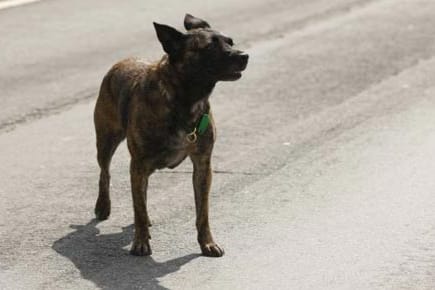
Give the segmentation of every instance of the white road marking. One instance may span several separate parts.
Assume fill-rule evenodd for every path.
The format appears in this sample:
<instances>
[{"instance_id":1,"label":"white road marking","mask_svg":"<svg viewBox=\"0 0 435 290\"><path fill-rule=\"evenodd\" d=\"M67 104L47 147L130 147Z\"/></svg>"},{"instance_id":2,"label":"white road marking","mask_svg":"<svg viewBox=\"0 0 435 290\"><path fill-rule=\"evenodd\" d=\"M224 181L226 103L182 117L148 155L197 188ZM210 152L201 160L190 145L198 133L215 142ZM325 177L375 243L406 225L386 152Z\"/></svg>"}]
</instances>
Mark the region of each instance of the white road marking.
<instances>
[{"instance_id":1,"label":"white road marking","mask_svg":"<svg viewBox=\"0 0 435 290\"><path fill-rule=\"evenodd\" d=\"M42 0L7 0L9 1L4 1L0 2L0 10L9 8L18 6L35 2L38 2Z\"/></svg>"}]
</instances>

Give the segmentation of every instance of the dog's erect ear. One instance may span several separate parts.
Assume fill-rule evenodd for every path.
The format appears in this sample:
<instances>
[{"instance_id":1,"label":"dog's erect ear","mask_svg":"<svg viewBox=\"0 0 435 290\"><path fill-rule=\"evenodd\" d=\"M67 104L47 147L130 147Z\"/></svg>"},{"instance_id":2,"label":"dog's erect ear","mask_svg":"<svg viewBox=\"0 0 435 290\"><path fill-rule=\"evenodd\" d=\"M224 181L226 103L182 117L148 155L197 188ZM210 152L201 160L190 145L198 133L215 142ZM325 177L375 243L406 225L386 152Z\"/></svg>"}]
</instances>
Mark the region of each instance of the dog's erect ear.
<instances>
[{"instance_id":1,"label":"dog's erect ear","mask_svg":"<svg viewBox=\"0 0 435 290\"><path fill-rule=\"evenodd\" d=\"M205 21L199 18L197 18L189 14L186 14L184 20L184 25L187 31L188 30L199 28L210 28L210 25Z\"/></svg>"},{"instance_id":2,"label":"dog's erect ear","mask_svg":"<svg viewBox=\"0 0 435 290\"><path fill-rule=\"evenodd\" d=\"M161 43L164 50L168 55L175 58L182 49L184 45L185 38L185 34L169 26L153 22L158 38Z\"/></svg>"}]
</instances>

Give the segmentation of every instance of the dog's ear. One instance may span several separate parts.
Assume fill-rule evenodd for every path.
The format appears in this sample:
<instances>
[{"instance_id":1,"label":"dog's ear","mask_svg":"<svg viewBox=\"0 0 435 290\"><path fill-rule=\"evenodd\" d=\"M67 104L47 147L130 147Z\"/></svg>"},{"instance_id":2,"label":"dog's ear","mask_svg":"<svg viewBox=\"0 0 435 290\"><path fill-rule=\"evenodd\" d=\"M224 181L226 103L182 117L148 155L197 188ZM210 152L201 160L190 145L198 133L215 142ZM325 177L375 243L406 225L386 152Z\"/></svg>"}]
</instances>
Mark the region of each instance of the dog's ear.
<instances>
[{"instance_id":1,"label":"dog's ear","mask_svg":"<svg viewBox=\"0 0 435 290\"><path fill-rule=\"evenodd\" d=\"M158 38L161 43L164 50L170 57L176 57L182 50L186 37L186 35L171 27L166 25L160 24L153 22Z\"/></svg>"},{"instance_id":2,"label":"dog's ear","mask_svg":"<svg viewBox=\"0 0 435 290\"><path fill-rule=\"evenodd\" d=\"M189 30L199 28L210 28L210 25L205 21L199 18L197 18L189 14L186 14L184 20L184 25L186 30Z\"/></svg>"}]
</instances>

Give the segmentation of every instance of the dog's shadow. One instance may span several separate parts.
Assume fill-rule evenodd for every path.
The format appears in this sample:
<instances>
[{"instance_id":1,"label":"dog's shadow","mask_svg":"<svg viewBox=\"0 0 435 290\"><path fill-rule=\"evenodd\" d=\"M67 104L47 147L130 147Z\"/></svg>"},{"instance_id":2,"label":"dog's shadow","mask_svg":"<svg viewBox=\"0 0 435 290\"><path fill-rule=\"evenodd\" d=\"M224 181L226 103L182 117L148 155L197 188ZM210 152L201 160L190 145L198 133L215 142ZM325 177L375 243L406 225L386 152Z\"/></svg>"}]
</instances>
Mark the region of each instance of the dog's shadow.
<instances>
[{"instance_id":1,"label":"dog's shadow","mask_svg":"<svg viewBox=\"0 0 435 290\"><path fill-rule=\"evenodd\" d=\"M129 255L128 250L122 248L131 243L133 235L133 225L123 228L122 232L113 234L99 235L100 231L96 226L99 223L95 220L91 220L87 225L73 225L70 227L76 230L53 243L52 248L58 253L72 261L81 274L83 278L93 282L99 287L103 289L167 289L159 284L158 278L178 271L183 265L200 256L199 254L191 254L161 263L157 262L151 257L136 257Z\"/></svg>"}]
</instances>

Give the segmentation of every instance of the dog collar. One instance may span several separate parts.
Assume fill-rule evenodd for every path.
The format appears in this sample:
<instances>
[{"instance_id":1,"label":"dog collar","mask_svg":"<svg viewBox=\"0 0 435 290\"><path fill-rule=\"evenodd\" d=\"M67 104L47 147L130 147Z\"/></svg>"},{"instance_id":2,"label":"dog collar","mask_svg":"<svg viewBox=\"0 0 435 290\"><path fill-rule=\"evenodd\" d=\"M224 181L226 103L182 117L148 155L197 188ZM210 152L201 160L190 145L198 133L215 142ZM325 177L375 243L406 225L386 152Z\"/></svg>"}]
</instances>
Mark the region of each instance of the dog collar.
<instances>
[{"instance_id":1,"label":"dog collar","mask_svg":"<svg viewBox=\"0 0 435 290\"><path fill-rule=\"evenodd\" d=\"M193 131L186 135L186 138L189 143L196 143L198 136L199 135L203 135L208 127L210 122L210 118L208 114L206 113L202 115L199 121L197 126L193 129Z\"/></svg>"}]
</instances>

